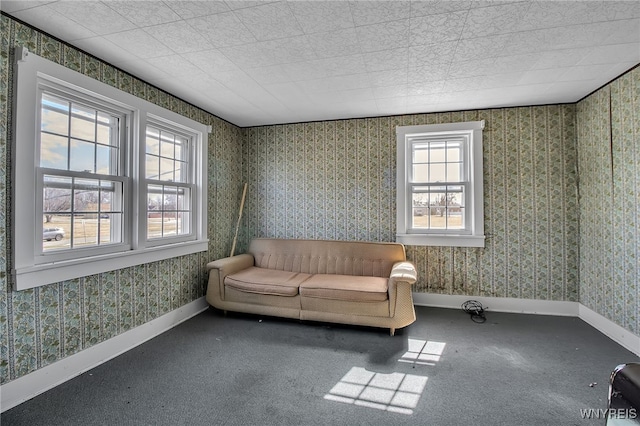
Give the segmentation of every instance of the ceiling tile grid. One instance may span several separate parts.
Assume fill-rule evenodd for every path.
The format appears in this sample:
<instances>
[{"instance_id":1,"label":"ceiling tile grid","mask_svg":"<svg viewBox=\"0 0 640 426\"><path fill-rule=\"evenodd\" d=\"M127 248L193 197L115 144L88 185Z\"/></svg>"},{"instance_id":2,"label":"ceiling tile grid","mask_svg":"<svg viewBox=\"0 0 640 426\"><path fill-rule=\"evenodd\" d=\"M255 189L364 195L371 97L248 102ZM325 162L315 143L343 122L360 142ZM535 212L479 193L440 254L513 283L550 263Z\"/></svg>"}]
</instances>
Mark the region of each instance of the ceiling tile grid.
<instances>
[{"instance_id":1,"label":"ceiling tile grid","mask_svg":"<svg viewBox=\"0 0 640 426\"><path fill-rule=\"evenodd\" d=\"M239 126L250 126L305 121L550 103L575 102L640 62L640 1L335 1L133 1L28 1L2 0L0 10L76 46Z\"/></svg>"}]
</instances>

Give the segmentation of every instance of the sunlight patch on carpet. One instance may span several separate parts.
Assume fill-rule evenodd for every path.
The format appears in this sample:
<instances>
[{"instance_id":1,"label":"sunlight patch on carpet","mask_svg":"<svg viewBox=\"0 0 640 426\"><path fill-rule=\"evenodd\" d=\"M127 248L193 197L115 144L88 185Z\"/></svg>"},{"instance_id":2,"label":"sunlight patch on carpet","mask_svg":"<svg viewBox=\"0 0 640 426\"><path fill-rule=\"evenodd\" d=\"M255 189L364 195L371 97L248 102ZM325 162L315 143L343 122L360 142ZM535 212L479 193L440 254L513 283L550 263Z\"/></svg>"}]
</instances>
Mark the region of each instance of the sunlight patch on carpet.
<instances>
[{"instance_id":1,"label":"sunlight patch on carpet","mask_svg":"<svg viewBox=\"0 0 640 426\"><path fill-rule=\"evenodd\" d=\"M428 377L399 373L382 374L368 371L360 367L354 367L323 397L328 400L405 414L412 414L426 385Z\"/></svg>"}]
</instances>

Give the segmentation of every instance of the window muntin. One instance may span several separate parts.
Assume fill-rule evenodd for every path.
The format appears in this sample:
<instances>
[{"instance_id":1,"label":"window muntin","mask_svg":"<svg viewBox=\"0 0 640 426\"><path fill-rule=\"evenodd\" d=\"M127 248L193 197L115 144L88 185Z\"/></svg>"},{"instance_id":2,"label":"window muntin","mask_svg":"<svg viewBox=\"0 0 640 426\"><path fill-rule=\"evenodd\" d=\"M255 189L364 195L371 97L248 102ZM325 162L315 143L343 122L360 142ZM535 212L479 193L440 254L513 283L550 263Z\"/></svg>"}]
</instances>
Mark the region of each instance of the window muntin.
<instances>
[{"instance_id":1,"label":"window muntin","mask_svg":"<svg viewBox=\"0 0 640 426\"><path fill-rule=\"evenodd\" d=\"M483 121L473 122L410 126L397 127L397 241L411 245L484 247L483 215L482 138Z\"/></svg>"},{"instance_id":2,"label":"window muntin","mask_svg":"<svg viewBox=\"0 0 640 426\"><path fill-rule=\"evenodd\" d=\"M12 271L15 289L20 290L208 250L206 218L207 183L207 135L212 128L33 54L19 46L15 51L13 111L13 184ZM146 182L146 125L159 126L177 136L177 143L166 145L156 158L170 164L171 179ZM180 219L173 229L165 227L157 238L147 239L147 184L159 184L163 193L165 215ZM58 224L46 224L47 216L64 221L66 230ZM180 136L187 139L186 152L180 152L185 146Z\"/></svg>"},{"instance_id":3,"label":"window muntin","mask_svg":"<svg viewBox=\"0 0 640 426\"><path fill-rule=\"evenodd\" d=\"M468 224L465 219L465 196L467 192L468 182L466 168L468 138L464 137L443 135L430 137L417 137L410 141L411 151L411 166L408 186L411 194L412 206L410 214L408 232L469 233Z\"/></svg>"},{"instance_id":4,"label":"window muntin","mask_svg":"<svg viewBox=\"0 0 640 426\"><path fill-rule=\"evenodd\" d=\"M145 166L145 176L147 200L146 207L146 227L147 241L152 243L160 239L188 237L192 234L193 226L191 222L193 218L192 209L193 175L191 171L193 135L183 133L178 129L168 128L166 124L147 124L146 131Z\"/></svg>"},{"instance_id":5,"label":"window muntin","mask_svg":"<svg viewBox=\"0 0 640 426\"><path fill-rule=\"evenodd\" d=\"M42 234L35 237L39 241L37 252L44 262L74 258L79 256L71 251L101 248L96 254L106 252L102 247L126 242L123 228L125 184L121 146L125 137L120 124L126 121L124 113L103 105L92 104L72 91L41 85L39 92L40 101L39 132L37 143L40 168L36 168L38 192L43 195L37 211L42 211ZM55 237L50 239L53 227Z\"/></svg>"}]
</instances>

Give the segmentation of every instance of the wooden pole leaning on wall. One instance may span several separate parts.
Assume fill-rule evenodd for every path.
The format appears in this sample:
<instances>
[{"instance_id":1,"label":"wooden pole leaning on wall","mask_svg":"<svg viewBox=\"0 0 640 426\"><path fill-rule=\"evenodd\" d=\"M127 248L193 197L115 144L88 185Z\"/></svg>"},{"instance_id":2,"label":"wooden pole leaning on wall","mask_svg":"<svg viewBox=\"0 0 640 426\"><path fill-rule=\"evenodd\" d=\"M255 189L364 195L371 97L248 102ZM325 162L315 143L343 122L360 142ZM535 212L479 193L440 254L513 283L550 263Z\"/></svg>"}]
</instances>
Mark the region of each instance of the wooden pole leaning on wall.
<instances>
[{"instance_id":1,"label":"wooden pole leaning on wall","mask_svg":"<svg viewBox=\"0 0 640 426\"><path fill-rule=\"evenodd\" d=\"M230 256L234 256L235 249L237 241L239 229L245 201L247 189L247 183L244 183L244 185L241 202L235 231L235 235L233 241Z\"/></svg>"}]
</instances>

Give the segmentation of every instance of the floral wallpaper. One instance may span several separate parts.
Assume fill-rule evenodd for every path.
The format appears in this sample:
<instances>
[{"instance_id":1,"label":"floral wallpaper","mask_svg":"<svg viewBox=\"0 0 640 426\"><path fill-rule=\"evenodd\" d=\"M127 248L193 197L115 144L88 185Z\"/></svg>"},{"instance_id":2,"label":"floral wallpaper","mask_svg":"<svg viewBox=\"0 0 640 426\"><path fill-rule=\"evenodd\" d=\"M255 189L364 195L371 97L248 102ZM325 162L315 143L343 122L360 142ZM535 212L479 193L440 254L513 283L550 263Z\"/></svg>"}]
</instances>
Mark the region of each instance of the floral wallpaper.
<instances>
[{"instance_id":1,"label":"floral wallpaper","mask_svg":"<svg viewBox=\"0 0 640 426\"><path fill-rule=\"evenodd\" d=\"M373 118L258 127L246 129L243 142L244 176L249 185L247 197L244 244L253 236L386 241L395 241L396 199L396 126L482 120L486 122L483 138L484 150L485 231L487 238L485 249L407 246L408 257L417 265L419 279L414 289L418 292L567 301L578 301L578 225L575 129L575 105L544 106Z\"/></svg>"},{"instance_id":2,"label":"floral wallpaper","mask_svg":"<svg viewBox=\"0 0 640 426\"><path fill-rule=\"evenodd\" d=\"M240 129L103 62L4 15L0 15L0 207L0 335L0 384L8 382L147 322L203 296L205 291L206 276L205 265L210 260L228 255L232 239L231 231L237 218L237 203L241 171ZM11 165L11 142L12 66L14 46L25 46L34 53L203 123L212 125L213 130L209 137L209 184L208 217L209 251L62 282L19 292L13 291L10 275L11 267Z\"/></svg>"},{"instance_id":3,"label":"floral wallpaper","mask_svg":"<svg viewBox=\"0 0 640 426\"><path fill-rule=\"evenodd\" d=\"M632 70L578 103L577 107L578 131L577 135L579 176L580 266L580 302L584 305L635 334L640 336L640 67Z\"/></svg>"},{"instance_id":4,"label":"floral wallpaper","mask_svg":"<svg viewBox=\"0 0 640 426\"><path fill-rule=\"evenodd\" d=\"M242 253L253 236L384 241L395 241L395 126L478 120L485 120L484 141L485 231L487 238L485 249L407 246L408 257L418 266L417 292L567 301L578 301L636 334L640 334L639 287L640 146L638 141L640 70L631 71L577 104L511 108L279 125L241 129L160 90L112 66L6 16L0 15L0 230L0 385L149 321L204 295L207 261L229 255L244 181L249 184L237 253ZM25 45L30 51L213 127L209 142L208 251L16 292L11 286L11 159L12 47Z\"/></svg>"}]
</instances>

